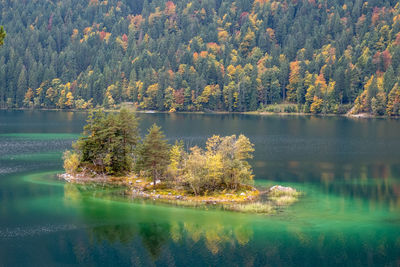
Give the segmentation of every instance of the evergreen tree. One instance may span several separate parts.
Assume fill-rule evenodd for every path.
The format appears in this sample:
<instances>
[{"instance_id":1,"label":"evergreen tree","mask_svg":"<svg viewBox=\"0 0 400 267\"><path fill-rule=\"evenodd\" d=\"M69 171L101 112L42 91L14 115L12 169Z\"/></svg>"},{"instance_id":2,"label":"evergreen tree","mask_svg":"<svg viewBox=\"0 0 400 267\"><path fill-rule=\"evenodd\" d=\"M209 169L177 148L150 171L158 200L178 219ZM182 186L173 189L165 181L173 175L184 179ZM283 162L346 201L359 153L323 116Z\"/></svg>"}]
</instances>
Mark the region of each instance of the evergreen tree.
<instances>
[{"instance_id":1,"label":"evergreen tree","mask_svg":"<svg viewBox=\"0 0 400 267\"><path fill-rule=\"evenodd\" d=\"M27 75L25 65L22 69L18 79L17 89L16 96L16 102L18 106L22 106L21 105L24 99L24 95L28 88Z\"/></svg>"},{"instance_id":2,"label":"evergreen tree","mask_svg":"<svg viewBox=\"0 0 400 267\"><path fill-rule=\"evenodd\" d=\"M91 112L87 120L87 124L84 128L84 136L79 139L74 146L81 159L81 163L92 165L97 169L108 174L124 174L132 169L136 157L134 153L139 140L138 123L137 119L133 112L126 109L121 109L119 113L115 113L106 114L100 110Z\"/></svg>"},{"instance_id":3,"label":"evergreen tree","mask_svg":"<svg viewBox=\"0 0 400 267\"><path fill-rule=\"evenodd\" d=\"M395 84L396 82L396 78L393 67L391 66L389 66L389 67L385 73L384 76L384 83L383 85L385 93L389 93Z\"/></svg>"},{"instance_id":4,"label":"evergreen tree","mask_svg":"<svg viewBox=\"0 0 400 267\"><path fill-rule=\"evenodd\" d=\"M136 170L147 172L153 180L153 185L155 186L158 179L162 178L165 172L170 161L170 154L169 150L170 146L165 139L165 137L160 127L155 124L148 130L148 133L143 140L143 143L139 146L138 151L138 159L136 165Z\"/></svg>"}]
</instances>

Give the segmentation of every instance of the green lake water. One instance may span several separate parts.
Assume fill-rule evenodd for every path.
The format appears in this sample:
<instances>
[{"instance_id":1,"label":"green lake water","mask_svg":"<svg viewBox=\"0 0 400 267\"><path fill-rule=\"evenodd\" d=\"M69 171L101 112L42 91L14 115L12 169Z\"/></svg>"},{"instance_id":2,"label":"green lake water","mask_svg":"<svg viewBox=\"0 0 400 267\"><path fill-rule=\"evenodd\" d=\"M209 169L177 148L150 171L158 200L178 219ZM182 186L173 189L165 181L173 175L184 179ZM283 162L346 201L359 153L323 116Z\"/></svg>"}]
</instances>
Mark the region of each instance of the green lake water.
<instances>
[{"instance_id":1,"label":"green lake water","mask_svg":"<svg viewBox=\"0 0 400 267\"><path fill-rule=\"evenodd\" d=\"M227 135L244 133L255 145L256 152L252 161L257 186L267 186L277 184L290 185L302 191L304 195L299 202L270 216L237 213L212 209L208 210L170 206L147 202L129 201L101 189L85 190L57 179L56 174L62 172L62 151L71 147L71 142L77 139L85 122L86 113L46 111L0 111L0 266L248 266L400 266L400 120L368 119L352 119L336 117L321 117L177 114L140 114L142 131L155 122L162 126L169 141L180 139L189 145L204 145L206 139L213 134Z\"/></svg>"}]
</instances>

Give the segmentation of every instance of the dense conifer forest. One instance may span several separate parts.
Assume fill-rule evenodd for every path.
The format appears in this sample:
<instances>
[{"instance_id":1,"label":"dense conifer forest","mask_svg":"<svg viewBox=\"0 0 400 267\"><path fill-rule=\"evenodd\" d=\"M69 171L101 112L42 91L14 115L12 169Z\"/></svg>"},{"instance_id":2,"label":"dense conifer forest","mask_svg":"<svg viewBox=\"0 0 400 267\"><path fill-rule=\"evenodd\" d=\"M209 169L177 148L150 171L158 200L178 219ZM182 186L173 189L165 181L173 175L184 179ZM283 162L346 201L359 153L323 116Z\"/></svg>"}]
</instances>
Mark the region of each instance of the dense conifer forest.
<instances>
[{"instance_id":1,"label":"dense conifer forest","mask_svg":"<svg viewBox=\"0 0 400 267\"><path fill-rule=\"evenodd\" d=\"M149 0L139 1L61 0L2 0L0 4L0 23L8 33L0 50L0 108L41 108L86 109L96 105L114 109L122 102L132 102L140 109L166 111L227 111L238 112L258 110L270 110L271 104L285 104L285 111L320 113L368 113L391 116L400 114L400 4L394 0L277 0L183 0L179 1Z\"/></svg>"}]
</instances>

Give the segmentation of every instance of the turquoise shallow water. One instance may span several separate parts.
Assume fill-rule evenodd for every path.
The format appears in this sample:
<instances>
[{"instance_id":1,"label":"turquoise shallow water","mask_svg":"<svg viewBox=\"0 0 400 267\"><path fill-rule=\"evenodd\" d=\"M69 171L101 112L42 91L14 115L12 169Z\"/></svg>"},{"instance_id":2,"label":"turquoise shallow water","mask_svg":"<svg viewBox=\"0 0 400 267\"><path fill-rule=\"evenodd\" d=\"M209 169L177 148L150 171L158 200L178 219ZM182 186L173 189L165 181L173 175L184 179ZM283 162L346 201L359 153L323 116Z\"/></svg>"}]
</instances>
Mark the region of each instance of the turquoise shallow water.
<instances>
[{"instance_id":1,"label":"turquoise shallow water","mask_svg":"<svg viewBox=\"0 0 400 267\"><path fill-rule=\"evenodd\" d=\"M192 145L203 145L207 137L215 133L222 135L245 133L255 144L256 152L253 162L257 185L262 186L280 184L293 186L305 193L300 202L271 216L243 214L212 209L208 210L185 208L127 200L100 189L85 190L57 179L56 174L62 171L61 155L79 135L85 119L85 113L0 111L0 266L153 266L338 266L399 266L400 260L400 120L354 120L342 118L296 117L265 117L238 115L141 114L141 129L146 128L154 122L162 125L169 140L179 138Z\"/></svg>"}]
</instances>

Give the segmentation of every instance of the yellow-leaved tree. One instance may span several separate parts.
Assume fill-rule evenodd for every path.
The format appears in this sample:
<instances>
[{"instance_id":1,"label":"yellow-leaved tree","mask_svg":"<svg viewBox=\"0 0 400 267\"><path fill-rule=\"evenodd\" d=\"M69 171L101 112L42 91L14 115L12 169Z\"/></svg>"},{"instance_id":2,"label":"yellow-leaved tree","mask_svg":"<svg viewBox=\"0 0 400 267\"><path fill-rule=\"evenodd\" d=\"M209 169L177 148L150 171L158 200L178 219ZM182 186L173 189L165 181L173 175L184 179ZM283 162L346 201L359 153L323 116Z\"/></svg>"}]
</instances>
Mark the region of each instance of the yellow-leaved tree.
<instances>
[{"instance_id":1,"label":"yellow-leaved tree","mask_svg":"<svg viewBox=\"0 0 400 267\"><path fill-rule=\"evenodd\" d=\"M302 81L300 73L300 62L298 61L294 61L290 63L290 70L289 83L287 86L287 101L292 102L296 102L297 98L297 90L301 85L302 87Z\"/></svg>"}]
</instances>

